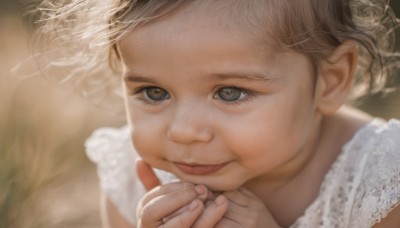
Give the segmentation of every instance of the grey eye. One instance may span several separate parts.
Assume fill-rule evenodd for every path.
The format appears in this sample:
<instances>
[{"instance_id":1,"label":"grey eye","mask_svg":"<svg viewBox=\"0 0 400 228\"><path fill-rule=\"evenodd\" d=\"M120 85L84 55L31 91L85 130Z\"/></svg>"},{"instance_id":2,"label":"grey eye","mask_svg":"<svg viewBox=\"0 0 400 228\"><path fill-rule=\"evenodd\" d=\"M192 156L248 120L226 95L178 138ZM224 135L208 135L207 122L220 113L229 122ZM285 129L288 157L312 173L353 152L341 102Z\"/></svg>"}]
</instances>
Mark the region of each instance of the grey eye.
<instances>
[{"instance_id":1,"label":"grey eye","mask_svg":"<svg viewBox=\"0 0 400 228\"><path fill-rule=\"evenodd\" d=\"M161 88L157 87L148 87L150 88L146 88L144 92L145 92L145 94L150 100L157 101L165 100L170 98L170 97L169 93L165 90Z\"/></svg>"},{"instance_id":2,"label":"grey eye","mask_svg":"<svg viewBox=\"0 0 400 228\"><path fill-rule=\"evenodd\" d=\"M244 93L242 89L234 87L225 87L218 90L217 93L218 98L223 99L221 100L230 102L238 100L242 97L243 93Z\"/></svg>"}]
</instances>

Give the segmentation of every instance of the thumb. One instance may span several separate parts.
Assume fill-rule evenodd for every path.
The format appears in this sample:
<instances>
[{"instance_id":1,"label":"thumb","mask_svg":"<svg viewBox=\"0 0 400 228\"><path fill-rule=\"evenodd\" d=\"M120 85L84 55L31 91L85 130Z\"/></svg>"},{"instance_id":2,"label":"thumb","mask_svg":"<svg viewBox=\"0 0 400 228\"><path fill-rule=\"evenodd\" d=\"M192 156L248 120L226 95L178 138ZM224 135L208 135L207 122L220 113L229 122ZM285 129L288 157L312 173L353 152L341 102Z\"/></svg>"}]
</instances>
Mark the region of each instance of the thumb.
<instances>
[{"instance_id":1,"label":"thumb","mask_svg":"<svg viewBox=\"0 0 400 228\"><path fill-rule=\"evenodd\" d=\"M155 187L159 186L161 183L160 181L153 170L151 166L144 161L142 159L138 158L135 163L136 163L136 170L139 178L142 183L147 191L149 191Z\"/></svg>"}]
</instances>

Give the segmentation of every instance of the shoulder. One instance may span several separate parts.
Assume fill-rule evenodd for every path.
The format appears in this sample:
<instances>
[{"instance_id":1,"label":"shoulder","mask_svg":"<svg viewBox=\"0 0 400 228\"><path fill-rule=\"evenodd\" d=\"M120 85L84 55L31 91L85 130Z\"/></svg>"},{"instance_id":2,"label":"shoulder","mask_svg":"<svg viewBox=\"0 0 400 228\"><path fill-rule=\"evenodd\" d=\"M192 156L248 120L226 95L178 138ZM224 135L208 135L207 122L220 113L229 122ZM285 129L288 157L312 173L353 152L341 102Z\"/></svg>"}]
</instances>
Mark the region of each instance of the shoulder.
<instances>
[{"instance_id":1,"label":"shoulder","mask_svg":"<svg viewBox=\"0 0 400 228\"><path fill-rule=\"evenodd\" d=\"M381 221L385 218L399 213L394 210L400 203L400 121L394 119L387 121L377 118L363 125L363 120L355 124L362 125L354 131L350 138L342 147L342 151L326 175L319 197L316 204L323 212L332 224L340 224L340 227L371 227ZM342 124L338 128L338 133L343 128L347 127ZM330 205L327 209L323 205ZM348 120L347 124L352 124Z\"/></svg>"},{"instance_id":2,"label":"shoulder","mask_svg":"<svg viewBox=\"0 0 400 228\"><path fill-rule=\"evenodd\" d=\"M348 177L351 181L349 187L353 188L354 194L350 196L354 207L353 212L355 220L360 224L364 224L368 226L378 223L384 218L392 213L400 213L392 210L400 203L400 121L394 119L389 121L385 121L380 119L376 119L357 132L353 139L346 145L344 149L348 154L348 158L346 168L352 171Z\"/></svg>"},{"instance_id":3,"label":"shoulder","mask_svg":"<svg viewBox=\"0 0 400 228\"><path fill-rule=\"evenodd\" d=\"M120 128L100 128L94 131L92 135L85 141L86 154L91 161L97 165L97 171L100 181L100 185L106 194L117 195L119 192L122 186L134 183L131 183L135 173L134 161L138 156L131 143L129 129L126 125Z\"/></svg>"},{"instance_id":4,"label":"shoulder","mask_svg":"<svg viewBox=\"0 0 400 228\"><path fill-rule=\"evenodd\" d=\"M122 154L126 151L131 150L132 146L130 140L130 135L128 126L124 126L120 128L113 128L107 127L96 129L92 134L85 142L86 152L90 160L96 163L101 162L110 156L116 157L116 152L118 155Z\"/></svg>"},{"instance_id":5,"label":"shoulder","mask_svg":"<svg viewBox=\"0 0 400 228\"><path fill-rule=\"evenodd\" d=\"M136 206L142 197L146 192L136 173L135 166L135 161L139 156L131 142L130 131L129 126L124 126L120 128L102 128L95 130L91 136L85 141L86 153L90 160L96 164L101 189L105 196L103 200L107 213L103 213L104 217L108 217L110 221L119 220L123 219L131 224L136 224ZM173 175L164 171L159 170L155 170L157 175L164 184L175 179Z\"/></svg>"},{"instance_id":6,"label":"shoulder","mask_svg":"<svg viewBox=\"0 0 400 228\"><path fill-rule=\"evenodd\" d=\"M101 191L105 194L108 200L106 205L114 205L118 212L120 214L128 221L132 224L135 224L135 216L136 204L139 200L141 196L145 194L145 190L136 176L135 167L135 160L138 156L130 140L130 132L129 127L125 126L119 128L102 128L95 130L91 136L85 141L86 153L90 160L96 164L97 168L97 172L100 184Z\"/></svg>"}]
</instances>

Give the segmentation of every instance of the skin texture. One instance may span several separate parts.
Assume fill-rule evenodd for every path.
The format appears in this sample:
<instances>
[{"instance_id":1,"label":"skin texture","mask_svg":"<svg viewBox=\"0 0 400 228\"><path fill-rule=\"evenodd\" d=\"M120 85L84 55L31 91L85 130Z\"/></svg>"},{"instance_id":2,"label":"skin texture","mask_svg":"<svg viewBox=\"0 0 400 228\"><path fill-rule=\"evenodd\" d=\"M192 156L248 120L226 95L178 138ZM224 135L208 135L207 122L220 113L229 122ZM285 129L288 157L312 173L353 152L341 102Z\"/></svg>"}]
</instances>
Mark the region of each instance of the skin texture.
<instances>
[{"instance_id":1,"label":"skin texture","mask_svg":"<svg viewBox=\"0 0 400 228\"><path fill-rule=\"evenodd\" d=\"M326 76L326 80L319 81L317 85L313 84L311 64L306 56L291 51L279 52L266 46L263 39L258 39L236 30L211 25L211 17L204 16L183 18L179 15L148 25L127 35L119 44L125 69L126 105L130 123L133 127L132 137L135 147L143 159L152 166L173 173L185 182L206 186L213 191L237 191L244 187L258 195L249 197L253 201L268 202L273 192L290 182L307 166L319 143L323 111L336 109L340 104L342 96L348 89L348 75L352 70L353 59L348 48L344 48L332 62L340 62L336 67L326 66L321 77ZM164 210L151 217L154 221L149 219L141 220L150 227L158 223L160 218L177 210L178 206L173 204L174 200L167 200L169 194L174 197L173 192L165 191L161 188L153 200L143 202L144 212L148 210L146 206L156 205ZM205 175L196 175L185 173L175 165L177 163L209 165L227 164L215 172ZM231 90L240 95L232 101L226 99L224 90ZM267 211L265 207L243 207L262 214ZM190 203L184 194L189 194L188 190L181 191L182 205ZM148 95L162 95L162 99L156 100ZM219 219L214 217L210 223L215 223ZM166 203L171 207L160 207ZM151 194L144 198L153 198ZM314 85L316 93L312 93ZM246 219L240 221L247 224Z\"/></svg>"},{"instance_id":2,"label":"skin texture","mask_svg":"<svg viewBox=\"0 0 400 228\"><path fill-rule=\"evenodd\" d=\"M109 200L103 195L102 199L103 205L103 216L104 220L103 223L106 228L132 228L136 227L127 222L119 213L117 209L110 200ZM147 165L144 161L140 160L137 164L137 168L139 175L139 177L147 190L149 191L154 188L158 186L160 182L153 171L152 171L151 167ZM400 207L397 207L386 217L379 223L373 226L376 228L386 228L397 227L400 223L399 219L400 211ZM227 227L235 227L234 224L227 224ZM183 207L184 211L188 208ZM205 227L213 227L211 226L202 226ZM248 214L244 215L248 217ZM248 225L243 227L249 227ZM230 192L227 194L231 194Z\"/></svg>"},{"instance_id":3,"label":"skin texture","mask_svg":"<svg viewBox=\"0 0 400 228\"><path fill-rule=\"evenodd\" d=\"M279 227L261 201L252 193L244 189L240 189L233 191L228 191L220 194L216 194L208 190L203 186L199 185L195 186L189 183L179 182L158 186L153 184L157 183L158 179L155 175L150 166L140 159L136 164L137 166L138 175L145 187L149 192L140 202L138 208L138 227L192 227L196 228L213 227L262 227L267 226L272 228ZM175 212L171 214L162 214L169 210L159 207L168 205L175 207ZM198 195L192 193L192 202L186 201L189 199L186 194L194 188ZM164 200L166 202L156 202Z\"/></svg>"},{"instance_id":4,"label":"skin texture","mask_svg":"<svg viewBox=\"0 0 400 228\"><path fill-rule=\"evenodd\" d=\"M370 120L347 111L336 111L343 105L351 87L351 83L357 60L356 45L349 41L337 48L327 61L321 63L318 73L318 80L314 82L311 64L307 56L288 50L276 50L265 45L265 37L260 39L252 35L214 23L213 16L203 12L188 14L183 12L142 27L127 34L118 44L124 68L125 101L134 145L141 157L149 165L175 174L182 182L156 186L160 183L154 178L142 178L143 183L150 190L142 199L138 207L138 227L288 227L299 217L316 196L324 175L340 152L342 145L350 139L356 130ZM140 177L154 175L147 166L139 162L138 173ZM189 171L179 167L178 163L192 166ZM192 169L194 165L202 165L202 168Z\"/></svg>"},{"instance_id":5,"label":"skin texture","mask_svg":"<svg viewBox=\"0 0 400 228\"><path fill-rule=\"evenodd\" d=\"M234 190L256 177L269 182L279 179L287 179L304 166L317 142L316 136L320 129L319 123L321 118L312 95L311 66L306 56L292 52L279 53L266 49L260 49L253 39L243 34L230 34L226 31L212 30L201 23L188 33L178 33L194 23L193 21L177 26L178 21L169 23L163 21L155 24L146 26L135 32L128 35L119 45L125 66L127 96L126 100L130 122L133 126L132 138L136 148L142 157L152 166L174 173L182 180L197 184L203 184L214 190ZM177 168L174 162L190 164L214 165L227 163L227 165L212 175L188 175ZM240 94L241 98L233 102L227 102L217 97L222 90L230 87L245 90ZM166 91L171 98L156 102L149 99L146 89L155 87ZM255 79L250 75L256 75L264 79ZM166 36L157 36L161 32ZM238 38L228 39L233 36Z\"/></svg>"}]
</instances>

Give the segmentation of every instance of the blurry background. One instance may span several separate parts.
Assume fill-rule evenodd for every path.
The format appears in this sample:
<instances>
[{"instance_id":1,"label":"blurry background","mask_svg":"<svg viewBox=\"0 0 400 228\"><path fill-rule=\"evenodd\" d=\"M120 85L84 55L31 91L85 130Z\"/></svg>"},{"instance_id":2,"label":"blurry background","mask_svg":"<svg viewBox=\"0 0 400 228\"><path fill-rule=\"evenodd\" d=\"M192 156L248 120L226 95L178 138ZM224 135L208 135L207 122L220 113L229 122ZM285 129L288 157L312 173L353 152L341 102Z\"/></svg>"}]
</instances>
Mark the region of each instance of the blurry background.
<instances>
[{"instance_id":1,"label":"blurry background","mask_svg":"<svg viewBox=\"0 0 400 228\"><path fill-rule=\"evenodd\" d=\"M45 228L49 227L70 228L100 228L99 207L99 196L98 185L95 168L85 156L83 145L84 141L94 129L103 126L121 126L124 119L112 110L98 108L94 104L78 95L72 86L55 84L39 76L22 79L23 75L28 72L21 72L21 75L10 73L10 69L29 56L29 48L27 42L31 35L27 31L22 22L16 0L0 0L0 228Z\"/></svg>"},{"instance_id":2,"label":"blurry background","mask_svg":"<svg viewBox=\"0 0 400 228\"><path fill-rule=\"evenodd\" d=\"M38 227L77 228L81 227L88 228L100 227L99 208L98 210L99 195L97 179L94 166L85 156L83 145L84 141L95 128L102 126L121 126L124 120L112 110L98 108L96 105L76 94L71 86L54 84L40 77L31 77L23 79L17 75L10 73L10 69L29 55L29 49L26 42L30 35L24 27L20 19L19 8L15 0L0 0L0 228L33 228ZM400 93L396 92L383 98L378 96L372 97L359 106L370 113L387 119L392 117L400 118ZM400 1L392 0L391 3L400 16Z\"/></svg>"}]
</instances>

